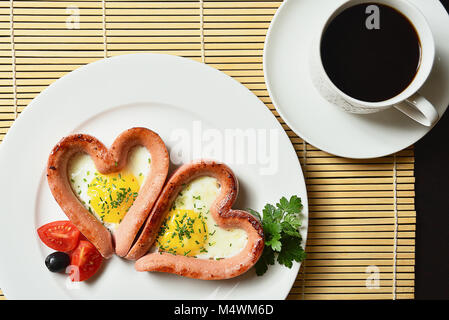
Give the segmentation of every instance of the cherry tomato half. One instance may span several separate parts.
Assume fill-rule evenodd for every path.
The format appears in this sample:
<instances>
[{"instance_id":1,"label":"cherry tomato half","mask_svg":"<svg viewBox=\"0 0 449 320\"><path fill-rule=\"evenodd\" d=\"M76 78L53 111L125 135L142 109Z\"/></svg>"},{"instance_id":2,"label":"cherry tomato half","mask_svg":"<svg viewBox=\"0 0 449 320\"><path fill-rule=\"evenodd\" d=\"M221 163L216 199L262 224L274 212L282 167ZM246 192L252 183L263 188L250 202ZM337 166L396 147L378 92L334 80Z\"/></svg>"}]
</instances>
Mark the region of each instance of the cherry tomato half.
<instances>
[{"instance_id":1,"label":"cherry tomato half","mask_svg":"<svg viewBox=\"0 0 449 320\"><path fill-rule=\"evenodd\" d=\"M42 226L37 230L39 236L42 241L49 247L57 251L67 252L72 250L76 248L78 244L79 240L80 234L79 230L69 221L55 221Z\"/></svg>"},{"instance_id":2,"label":"cherry tomato half","mask_svg":"<svg viewBox=\"0 0 449 320\"><path fill-rule=\"evenodd\" d=\"M97 272L101 265L103 259L101 255L94 245L87 241L81 240L79 244L71 256L70 275L71 280L75 282L82 281L86 280L92 276Z\"/></svg>"}]
</instances>

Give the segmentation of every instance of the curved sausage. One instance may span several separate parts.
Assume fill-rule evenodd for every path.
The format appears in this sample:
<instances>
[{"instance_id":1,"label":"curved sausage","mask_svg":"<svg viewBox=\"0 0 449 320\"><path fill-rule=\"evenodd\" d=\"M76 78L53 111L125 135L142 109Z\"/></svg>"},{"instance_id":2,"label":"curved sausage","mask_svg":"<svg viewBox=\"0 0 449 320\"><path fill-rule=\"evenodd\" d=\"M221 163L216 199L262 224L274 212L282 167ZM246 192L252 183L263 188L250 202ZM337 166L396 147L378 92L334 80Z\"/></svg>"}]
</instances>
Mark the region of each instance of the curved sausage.
<instances>
[{"instance_id":1,"label":"curved sausage","mask_svg":"<svg viewBox=\"0 0 449 320\"><path fill-rule=\"evenodd\" d=\"M83 206L73 192L69 182L68 171L69 160L77 153L87 153L93 160L98 171L102 174L108 174L120 171L126 166L129 152L132 147L141 145L147 148L151 156L152 161L149 173L144 184L141 188L138 196L116 231L115 238L117 253L121 255L126 255L158 196L163 186L168 172L169 158L167 150L161 138L154 132L145 128L132 128L120 134L114 142L109 150L98 140L90 135L80 134L71 135L62 139L53 149L48 159L47 172L47 178L50 189L55 199L67 216L79 230L99 251L103 257L108 258L114 253L114 246L111 234L103 224Z\"/></svg>"},{"instance_id":2,"label":"curved sausage","mask_svg":"<svg viewBox=\"0 0 449 320\"><path fill-rule=\"evenodd\" d=\"M238 193L238 182L230 168L223 164L210 161L200 161L181 166L169 180L163 190L144 227L136 243L128 255L131 258L136 258L147 252L154 242L161 224L176 197L184 185L201 176L210 176L216 178L221 186L220 193L211 206L210 211L217 224L223 228L240 228L247 232L248 238L246 246L237 254L229 258L225 258L218 261L178 255L162 252L150 253L136 261L135 267L137 271L153 271L174 273L183 276L198 279L209 280L228 279L242 274L252 267L261 256L264 246L264 238L263 229L260 221L250 214L244 211L231 209Z\"/></svg>"}]
</instances>

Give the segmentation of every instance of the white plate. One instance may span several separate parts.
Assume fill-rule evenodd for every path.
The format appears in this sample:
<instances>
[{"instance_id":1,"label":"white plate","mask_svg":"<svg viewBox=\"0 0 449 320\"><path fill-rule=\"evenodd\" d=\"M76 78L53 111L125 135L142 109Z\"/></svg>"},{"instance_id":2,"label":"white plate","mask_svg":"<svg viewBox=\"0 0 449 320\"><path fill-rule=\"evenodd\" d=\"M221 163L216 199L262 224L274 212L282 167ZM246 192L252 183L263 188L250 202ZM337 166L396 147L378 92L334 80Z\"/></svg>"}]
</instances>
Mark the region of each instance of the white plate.
<instances>
[{"instance_id":1,"label":"white plate","mask_svg":"<svg viewBox=\"0 0 449 320\"><path fill-rule=\"evenodd\" d=\"M309 68L309 58L311 41L317 29L336 7L348 0L285 0L278 10L270 26L267 36L264 53L264 71L269 93L276 109L291 129L301 137L314 146L335 155L352 158L372 158L392 154L413 144L429 132L431 128L421 126L395 109L367 115L351 114L332 104L319 94L312 81ZM448 37L449 17L445 9L438 0L411 0L426 16L434 35L436 46L436 59L434 69L427 82L420 91L424 96L435 105L441 117L449 104L449 45Z\"/></svg>"},{"instance_id":2,"label":"white plate","mask_svg":"<svg viewBox=\"0 0 449 320\"><path fill-rule=\"evenodd\" d=\"M276 138L272 143L273 153L279 161L277 168L270 176L260 170L269 167L260 161L252 162L245 158L241 163L229 163L240 180L241 192L235 207L261 210L265 203L278 201L280 197L296 194L303 198L305 219L302 233L305 241L307 229L307 195L301 168L292 145L280 125L261 101L245 87L223 73L201 63L173 56L148 54L136 54L102 60L80 68L55 82L32 101L11 128L0 148L0 191L2 203L0 230L0 286L8 299L58 299L71 298L94 299L284 299L292 286L299 268L298 262L290 269L278 265L272 268L262 277L257 277L253 270L236 279L221 281L203 281L184 278L169 274L135 272L133 263L116 257L108 261L95 279L74 287L67 285L67 275L49 273L44 264L45 256L52 251L39 242L35 228L45 223L66 217L51 196L44 173L48 155L52 147L65 135L76 132L91 133L109 145L121 131L134 126L145 126L159 133L171 150L177 142L173 134L184 129L196 142L199 125L203 130L210 129L259 129L260 133L269 128ZM235 152L228 148L223 153Z\"/></svg>"}]
</instances>

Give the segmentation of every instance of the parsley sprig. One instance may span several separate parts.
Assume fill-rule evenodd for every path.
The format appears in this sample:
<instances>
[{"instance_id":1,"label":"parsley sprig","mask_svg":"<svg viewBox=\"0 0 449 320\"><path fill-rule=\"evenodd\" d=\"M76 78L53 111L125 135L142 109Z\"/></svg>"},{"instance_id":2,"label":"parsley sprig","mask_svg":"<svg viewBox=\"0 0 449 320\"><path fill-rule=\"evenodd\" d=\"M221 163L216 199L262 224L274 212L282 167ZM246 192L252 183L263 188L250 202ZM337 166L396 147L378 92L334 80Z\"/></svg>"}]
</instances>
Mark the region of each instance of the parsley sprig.
<instances>
[{"instance_id":1,"label":"parsley sprig","mask_svg":"<svg viewBox=\"0 0 449 320\"><path fill-rule=\"evenodd\" d=\"M261 220L265 235L265 246L262 255L255 266L257 275L262 276L267 270L269 265L274 265L277 255L277 262L291 269L294 261L300 262L304 260L306 255L301 245L302 238L299 232L302 223L301 214L303 206L301 200L298 196L292 196L289 201L284 197L274 206L270 204L265 205L261 216L257 211L250 209L247 210Z\"/></svg>"}]
</instances>

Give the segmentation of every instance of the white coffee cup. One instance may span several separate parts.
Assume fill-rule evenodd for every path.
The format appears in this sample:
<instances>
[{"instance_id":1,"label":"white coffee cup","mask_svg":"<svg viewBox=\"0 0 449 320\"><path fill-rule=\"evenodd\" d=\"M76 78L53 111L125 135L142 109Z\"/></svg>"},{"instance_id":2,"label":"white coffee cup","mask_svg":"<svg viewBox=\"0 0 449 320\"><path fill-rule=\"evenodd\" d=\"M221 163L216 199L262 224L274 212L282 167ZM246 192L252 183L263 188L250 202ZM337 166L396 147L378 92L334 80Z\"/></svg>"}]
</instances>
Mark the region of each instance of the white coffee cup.
<instances>
[{"instance_id":1,"label":"white coffee cup","mask_svg":"<svg viewBox=\"0 0 449 320\"><path fill-rule=\"evenodd\" d=\"M435 57L435 45L433 36L430 27L423 14L412 4L408 1L404 0L349 0L335 10L319 29L319 33L314 42L312 50L312 55L314 66L314 72L319 72L318 76L328 90L344 99L350 106L350 108L345 108L346 111L354 113L372 113L394 107L422 125L431 126L435 124L440 117L434 106L424 97L418 93L419 89L423 86L431 72ZM420 65L414 79L405 90L396 96L384 101L376 102L368 102L356 99L342 92L330 79L325 70L322 62L320 49L322 36L328 26L333 19L343 11L348 8L362 3L376 3L386 5L391 7L402 13L412 24L415 28L419 37L421 48L421 56Z\"/></svg>"}]
</instances>

